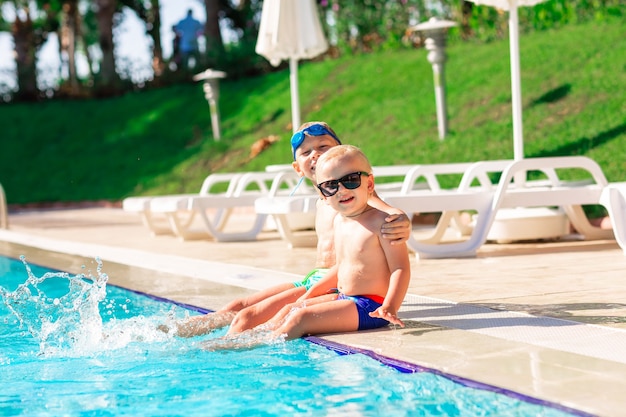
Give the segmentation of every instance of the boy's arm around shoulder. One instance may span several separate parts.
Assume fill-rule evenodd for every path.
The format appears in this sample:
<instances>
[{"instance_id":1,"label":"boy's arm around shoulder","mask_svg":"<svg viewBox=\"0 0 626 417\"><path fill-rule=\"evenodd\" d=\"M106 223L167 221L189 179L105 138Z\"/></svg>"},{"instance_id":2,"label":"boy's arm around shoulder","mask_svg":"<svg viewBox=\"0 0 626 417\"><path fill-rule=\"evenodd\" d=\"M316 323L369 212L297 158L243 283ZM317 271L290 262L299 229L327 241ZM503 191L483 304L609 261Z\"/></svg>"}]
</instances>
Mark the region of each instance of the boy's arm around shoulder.
<instances>
[{"instance_id":1,"label":"boy's arm around shoulder","mask_svg":"<svg viewBox=\"0 0 626 417\"><path fill-rule=\"evenodd\" d=\"M393 245L388 239L380 239L381 245L386 257L390 273L389 286L382 305L369 316L382 318L392 323L404 327L404 323L399 319L397 315L408 289L411 276L411 269L408 251L406 244L400 244Z\"/></svg>"},{"instance_id":2,"label":"boy's arm around shoulder","mask_svg":"<svg viewBox=\"0 0 626 417\"><path fill-rule=\"evenodd\" d=\"M382 237L391 241L393 246L403 244L409 239L412 228L411 221L403 211L394 207L390 206L386 203L374 192L368 201L370 205L381 211L385 212L387 215L384 222L381 227Z\"/></svg>"}]
</instances>

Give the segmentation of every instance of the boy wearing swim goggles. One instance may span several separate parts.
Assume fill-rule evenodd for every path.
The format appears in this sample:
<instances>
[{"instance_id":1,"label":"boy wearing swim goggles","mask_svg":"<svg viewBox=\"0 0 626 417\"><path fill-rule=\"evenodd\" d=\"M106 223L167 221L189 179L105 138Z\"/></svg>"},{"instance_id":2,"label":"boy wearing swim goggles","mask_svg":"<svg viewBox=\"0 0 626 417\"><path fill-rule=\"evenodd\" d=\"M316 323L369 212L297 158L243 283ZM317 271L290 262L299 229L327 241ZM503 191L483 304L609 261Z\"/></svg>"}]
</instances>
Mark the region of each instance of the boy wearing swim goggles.
<instances>
[{"instance_id":1,"label":"boy wearing swim goggles","mask_svg":"<svg viewBox=\"0 0 626 417\"><path fill-rule=\"evenodd\" d=\"M298 302L287 305L269 322L260 327L247 331L241 340L231 332L222 338L205 342L203 348L213 350L254 347L268 339L256 337L271 331L270 339L293 339L306 335L354 331L380 328L391 323L404 326L397 314L407 291L410 280L410 263L406 244L393 244L381 236L381 226L386 222L387 214L371 205L369 201L374 192L374 180L371 166L365 156L358 148L346 145L331 148L319 160L316 167L317 187L320 191L326 204L338 214L333 220L336 263L318 283L312 286ZM329 288L335 289L330 295Z\"/></svg>"},{"instance_id":2,"label":"boy wearing swim goggles","mask_svg":"<svg viewBox=\"0 0 626 417\"><path fill-rule=\"evenodd\" d=\"M177 324L175 331L178 336L189 337L208 333L214 329L230 325L229 333L236 333L252 328L269 320L285 305L296 301L314 284L324 277L326 273L335 263L334 236L333 222L337 212L320 200L317 205L315 228L318 239L316 261L316 266L302 281L281 284L232 301L218 311L202 316L196 316ZM306 178L315 183L315 171L318 158L330 149L341 144L339 138L330 126L324 122L309 122L302 125L292 137L290 144L293 158L293 168L302 178ZM407 216L401 211L387 205L374 192L369 203L388 214L385 222L381 227L381 236L393 244L404 244L409 237L411 224Z\"/></svg>"}]
</instances>

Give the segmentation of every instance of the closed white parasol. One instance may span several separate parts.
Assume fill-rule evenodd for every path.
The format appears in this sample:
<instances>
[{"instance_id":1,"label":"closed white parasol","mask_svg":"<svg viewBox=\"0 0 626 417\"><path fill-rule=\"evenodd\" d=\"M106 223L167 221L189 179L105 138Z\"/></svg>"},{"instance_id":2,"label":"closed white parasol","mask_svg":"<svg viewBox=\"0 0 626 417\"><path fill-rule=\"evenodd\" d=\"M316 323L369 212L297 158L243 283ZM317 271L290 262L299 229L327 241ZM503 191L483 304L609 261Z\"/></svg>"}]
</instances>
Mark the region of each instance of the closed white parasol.
<instances>
[{"instance_id":1,"label":"closed white parasol","mask_svg":"<svg viewBox=\"0 0 626 417\"><path fill-rule=\"evenodd\" d=\"M269 61L274 66L278 66L282 60L289 60L290 68L290 81L293 131L295 132L300 125L300 113L298 83L298 61L304 59L311 59L328 50L328 43L324 35L320 22L315 0L264 0L258 37L255 51Z\"/></svg>"}]
</instances>

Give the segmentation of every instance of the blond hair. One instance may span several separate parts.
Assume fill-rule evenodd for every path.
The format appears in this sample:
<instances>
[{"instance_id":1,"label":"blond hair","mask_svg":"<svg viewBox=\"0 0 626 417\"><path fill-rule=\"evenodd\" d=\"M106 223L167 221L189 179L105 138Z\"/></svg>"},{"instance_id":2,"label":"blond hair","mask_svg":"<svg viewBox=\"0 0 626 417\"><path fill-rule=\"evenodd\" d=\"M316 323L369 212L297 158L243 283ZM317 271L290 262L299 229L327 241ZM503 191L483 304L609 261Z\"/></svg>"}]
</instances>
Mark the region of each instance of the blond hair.
<instances>
[{"instance_id":1,"label":"blond hair","mask_svg":"<svg viewBox=\"0 0 626 417\"><path fill-rule=\"evenodd\" d=\"M334 159L343 158L353 159L361 162L365 166L364 170L371 174L372 168L367 156L357 147L352 145L339 145L329 149L317 160L317 170L326 163Z\"/></svg>"}]
</instances>

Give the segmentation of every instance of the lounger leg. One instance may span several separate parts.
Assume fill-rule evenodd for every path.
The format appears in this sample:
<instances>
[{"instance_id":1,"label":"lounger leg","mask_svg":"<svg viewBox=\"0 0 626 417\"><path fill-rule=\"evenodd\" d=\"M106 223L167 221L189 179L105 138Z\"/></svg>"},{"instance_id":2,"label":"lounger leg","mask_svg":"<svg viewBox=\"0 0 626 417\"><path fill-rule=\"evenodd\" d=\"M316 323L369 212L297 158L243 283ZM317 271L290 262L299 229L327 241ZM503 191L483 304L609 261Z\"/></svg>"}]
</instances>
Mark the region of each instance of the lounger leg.
<instances>
[{"instance_id":1,"label":"lounger leg","mask_svg":"<svg viewBox=\"0 0 626 417\"><path fill-rule=\"evenodd\" d=\"M179 216L182 214L179 212L169 212L165 213L166 218L167 217L170 227L174 234L176 236L183 240L189 240L206 238L207 236L206 232L195 231L190 228L192 222L195 217L196 212L191 212L187 213L187 220L182 220Z\"/></svg>"},{"instance_id":2,"label":"lounger leg","mask_svg":"<svg viewBox=\"0 0 626 417\"><path fill-rule=\"evenodd\" d=\"M220 208L215 215L212 223L214 224L217 230L223 230L232 212L232 208Z\"/></svg>"},{"instance_id":3,"label":"lounger leg","mask_svg":"<svg viewBox=\"0 0 626 417\"><path fill-rule=\"evenodd\" d=\"M291 249L298 247L315 247L317 244L317 236L313 233L303 233L302 235L294 233L288 223L287 216L282 214L274 214L273 217L275 221L277 229L282 239L288 243L288 247Z\"/></svg>"},{"instance_id":4,"label":"lounger leg","mask_svg":"<svg viewBox=\"0 0 626 417\"><path fill-rule=\"evenodd\" d=\"M613 238L613 231L602 229L591 224L588 219L581 206L577 205L578 206L565 206L564 209L572 225L577 232L584 236L586 240L603 239L609 239Z\"/></svg>"},{"instance_id":5,"label":"lounger leg","mask_svg":"<svg viewBox=\"0 0 626 417\"><path fill-rule=\"evenodd\" d=\"M605 188L602 194L600 203L608 210L613 228L613 232L616 240L626 255L626 184L616 186L609 186Z\"/></svg>"},{"instance_id":6,"label":"lounger leg","mask_svg":"<svg viewBox=\"0 0 626 417\"><path fill-rule=\"evenodd\" d=\"M475 257L477 251L485 242L490 228L495 218L495 214L492 207L486 207L478 211L479 215L477 218L477 222L472 233L468 239L462 242L453 243L427 244L415 240L412 235L407 243L411 249L415 252L418 259L433 259L457 257Z\"/></svg>"},{"instance_id":7,"label":"lounger leg","mask_svg":"<svg viewBox=\"0 0 626 417\"><path fill-rule=\"evenodd\" d=\"M153 236L172 233L172 228L165 226L161 226L158 224L158 220L154 219L150 211L144 211L140 213L141 222L146 226Z\"/></svg>"},{"instance_id":8,"label":"lounger leg","mask_svg":"<svg viewBox=\"0 0 626 417\"><path fill-rule=\"evenodd\" d=\"M456 211L446 211L441 214L433 232L430 237L424 239L420 239L419 242L431 244L437 244L441 242L446 232L451 226L456 228L459 235L462 236L469 236L472 232L472 228L462 223L461 217L461 213Z\"/></svg>"},{"instance_id":9,"label":"lounger leg","mask_svg":"<svg viewBox=\"0 0 626 417\"><path fill-rule=\"evenodd\" d=\"M248 241L255 240L263 228L268 215L263 214L257 214L254 223L249 230L240 232L221 232L226 225L225 220L222 216L219 220L216 220L219 224L209 218L206 210L197 210L205 226L206 230L204 231L205 235L211 237L220 242L237 241ZM230 213L225 215L227 219Z\"/></svg>"}]
</instances>

